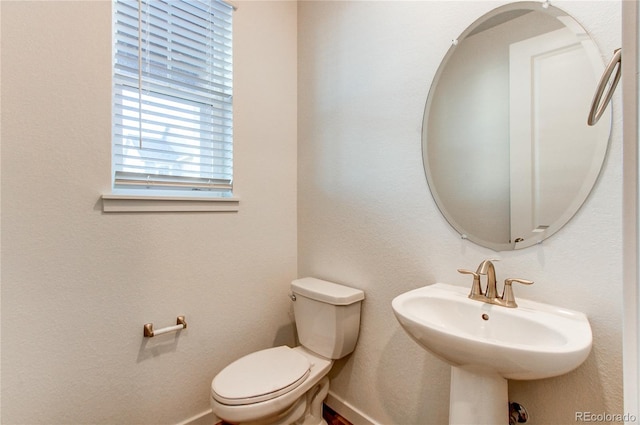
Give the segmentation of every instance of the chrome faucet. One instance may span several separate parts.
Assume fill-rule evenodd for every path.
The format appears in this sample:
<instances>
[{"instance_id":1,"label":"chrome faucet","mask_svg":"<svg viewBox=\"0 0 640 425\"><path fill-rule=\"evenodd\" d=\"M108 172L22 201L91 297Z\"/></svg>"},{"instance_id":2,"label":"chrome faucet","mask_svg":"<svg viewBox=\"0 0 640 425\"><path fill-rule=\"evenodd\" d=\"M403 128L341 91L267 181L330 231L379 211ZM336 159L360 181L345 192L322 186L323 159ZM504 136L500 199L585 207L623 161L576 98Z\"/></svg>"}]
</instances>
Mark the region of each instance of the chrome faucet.
<instances>
[{"instance_id":1,"label":"chrome faucet","mask_svg":"<svg viewBox=\"0 0 640 425\"><path fill-rule=\"evenodd\" d=\"M523 279L509 278L505 280L503 291L500 297L497 293L497 288L495 268L492 262L498 260L483 260L480 264L475 272L463 269L458 269L459 273L473 275L473 282L469 298L487 303L494 304L506 307L513 308L517 307L511 284L515 282L527 285L533 284L533 281ZM487 275L487 280L486 291L483 291L480 279L480 275Z\"/></svg>"}]
</instances>

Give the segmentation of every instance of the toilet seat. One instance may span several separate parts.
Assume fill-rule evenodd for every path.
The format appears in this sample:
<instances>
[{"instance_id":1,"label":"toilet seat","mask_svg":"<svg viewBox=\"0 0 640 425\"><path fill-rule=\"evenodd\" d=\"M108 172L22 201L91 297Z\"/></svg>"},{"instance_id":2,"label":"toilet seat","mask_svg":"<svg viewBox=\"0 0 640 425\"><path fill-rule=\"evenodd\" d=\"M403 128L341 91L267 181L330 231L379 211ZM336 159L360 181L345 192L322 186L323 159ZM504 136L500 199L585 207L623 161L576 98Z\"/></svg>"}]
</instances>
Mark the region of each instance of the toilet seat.
<instances>
[{"instance_id":1,"label":"toilet seat","mask_svg":"<svg viewBox=\"0 0 640 425\"><path fill-rule=\"evenodd\" d=\"M307 378L310 372L311 364L308 358L288 346L280 346L252 353L237 360L226 367L215 377L212 383L212 395L218 402L228 405L245 405L273 399L292 390L302 384Z\"/></svg>"}]
</instances>

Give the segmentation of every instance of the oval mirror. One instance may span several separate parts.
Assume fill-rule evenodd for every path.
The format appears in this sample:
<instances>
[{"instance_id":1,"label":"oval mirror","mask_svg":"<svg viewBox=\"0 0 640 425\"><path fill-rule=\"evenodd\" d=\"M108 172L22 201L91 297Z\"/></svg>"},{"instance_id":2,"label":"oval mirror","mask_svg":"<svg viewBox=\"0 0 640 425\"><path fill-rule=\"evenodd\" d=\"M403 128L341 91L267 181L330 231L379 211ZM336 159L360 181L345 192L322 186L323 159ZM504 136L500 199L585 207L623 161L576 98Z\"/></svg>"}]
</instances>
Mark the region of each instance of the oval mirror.
<instances>
[{"instance_id":1,"label":"oval mirror","mask_svg":"<svg viewBox=\"0 0 640 425\"><path fill-rule=\"evenodd\" d=\"M476 20L452 45L435 75L426 104L422 136L424 168L431 192L439 208L447 220L462 236L478 244L498 251L524 248L539 242L556 232L570 220L587 198L597 179L606 154L611 123L611 113L605 114L595 127L586 125L591 101L604 65L598 48L580 24L561 10L545 3L521 2L502 6Z\"/></svg>"}]
</instances>

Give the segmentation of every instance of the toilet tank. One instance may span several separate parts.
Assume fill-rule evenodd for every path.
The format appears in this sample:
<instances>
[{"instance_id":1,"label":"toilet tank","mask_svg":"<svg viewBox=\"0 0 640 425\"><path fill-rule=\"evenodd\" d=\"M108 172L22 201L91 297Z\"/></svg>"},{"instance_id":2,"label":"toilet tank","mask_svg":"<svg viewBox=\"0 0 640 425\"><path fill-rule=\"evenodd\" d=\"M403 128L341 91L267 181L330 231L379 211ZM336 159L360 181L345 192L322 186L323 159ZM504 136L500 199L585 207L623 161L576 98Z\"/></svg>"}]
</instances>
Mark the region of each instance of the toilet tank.
<instances>
[{"instance_id":1,"label":"toilet tank","mask_svg":"<svg viewBox=\"0 0 640 425\"><path fill-rule=\"evenodd\" d=\"M310 350L326 358L339 359L349 354L354 350L359 332L361 303L364 298L364 292L358 289L314 278L308 277L292 281L291 288L295 298L293 305L298 337L301 345Z\"/></svg>"}]
</instances>

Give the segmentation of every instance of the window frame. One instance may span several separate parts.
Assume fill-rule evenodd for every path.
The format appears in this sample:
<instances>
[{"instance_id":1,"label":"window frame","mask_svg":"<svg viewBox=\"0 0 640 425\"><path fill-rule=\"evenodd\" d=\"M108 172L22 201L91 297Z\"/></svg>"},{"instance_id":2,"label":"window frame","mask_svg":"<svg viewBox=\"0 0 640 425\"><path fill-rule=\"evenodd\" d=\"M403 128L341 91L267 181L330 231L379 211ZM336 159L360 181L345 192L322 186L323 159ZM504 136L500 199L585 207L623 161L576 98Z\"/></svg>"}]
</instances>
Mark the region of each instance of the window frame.
<instances>
[{"instance_id":1,"label":"window frame","mask_svg":"<svg viewBox=\"0 0 640 425\"><path fill-rule=\"evenodd\" d=\"M208 177L202 178L196 175L171 177L149 173L127 173L126 165L116 163L116 154L123 144L116 142L116 123L123 115L116 117L116 110L121 111L123 106L117 107L115 98L119 90L139 90L141 100L145 82L142 78L143 68L141 56L138 57L139 63L137 71L140 75L138 87L124 86L119 83L116 68L116 6L116 0L112 1L114 25L112 46L114 50L113 61L112 93L114 97L112 115L112 150L111 193L102 196L103 212L195 211L238 211L239 201L233 191L233 175L231 171L227 180ZM230 133L225 141L227 152L232 152L233 143L232 138L233 108L230 93L227 116L222 119L222 126L226 125ZM236 8L233 4L222 0L207 0L214 9L221 7L229 8L225 23L228 37L231 38L231 17ZM138 15L138 36L134 39L140 47L143 39L141 27L143 12L141 8L147 5L147 0L128 1L136 7ZM144 133L142 120L143 106L139 106L139 115L132 120L140 129L140 139ZM209 19L214 15L210 8L206 13L205 17ZM177 92L173 84L169 84L168 92ZM216 103L215 97L220 93L213 93L210 103ZM232 61L232 55L225 52L227 61ZM152 91L144 94L153 97L158 95ZM196 144L194 150L202 149L202 145ZM232 154L225 161L233 163ZM217 142L212 139L206 143L213 145ZM178 92L177 102L183 101ZM232 90L230 82L225 88ZM143 55L139 46L138 54ZM203 112L193 112L201 116ZM189 168L197 168L197 163ZM161 143L170 144L162 139ZM231 49L230 40L227 48ZM208 165L211 170L215 166ZM180 87L180 82L175 85Z\"/></svg>"}]
</instances>

